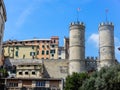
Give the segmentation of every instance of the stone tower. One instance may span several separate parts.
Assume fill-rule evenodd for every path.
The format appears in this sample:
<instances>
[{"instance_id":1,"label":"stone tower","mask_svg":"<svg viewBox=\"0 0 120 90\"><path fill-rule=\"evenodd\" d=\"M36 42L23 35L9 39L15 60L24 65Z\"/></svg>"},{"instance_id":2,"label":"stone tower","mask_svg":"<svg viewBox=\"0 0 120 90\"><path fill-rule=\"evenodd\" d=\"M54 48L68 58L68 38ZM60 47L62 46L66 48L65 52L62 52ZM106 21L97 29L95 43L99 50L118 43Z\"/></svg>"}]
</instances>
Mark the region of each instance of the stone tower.
<instances>
[{"instance_id":1,"label":"stone tower","mask_svg":"<svg viewBox=\"0 0 120 90\"><path fill-rule=\"evenodd\" d=\"M85 71L85 60L84 62L85 58L85 24L84 26L83 22L74 22L70 24L70 37L69 35L70 39L70 43L69 48L70 52L69 59L69 74L72 74L74 72L79 72L77 73Z\"/></svg>"},{"instance_id":2,"label":"stone tower","mask_svg":"<svg viewBox=\"0 0 120 90\"><path fill-rule=\"evenodd\" d=\"M106 66L109 66L115 63L115 58L114 43L114 26L111 22L107 22L105 23L100 23L99 28L99 52L100 66L99 68Z\"/></svg>"}]
</instances>

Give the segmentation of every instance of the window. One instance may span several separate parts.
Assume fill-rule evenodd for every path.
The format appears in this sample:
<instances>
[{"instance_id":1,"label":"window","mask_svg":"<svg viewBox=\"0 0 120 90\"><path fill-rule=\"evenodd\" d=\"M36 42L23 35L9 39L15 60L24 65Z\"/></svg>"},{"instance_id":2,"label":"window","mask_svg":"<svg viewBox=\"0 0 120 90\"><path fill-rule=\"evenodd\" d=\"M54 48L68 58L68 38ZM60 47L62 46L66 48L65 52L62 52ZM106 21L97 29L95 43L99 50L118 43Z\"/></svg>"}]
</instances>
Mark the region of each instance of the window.
<instances>
[{"instance_id":1,"label":"window","mask_svg":"<svg viewBox=\"0 0 120 90\"><path fill-rule=\"evenodd\" d=\"M24 43L29 43L27 41Z\"/></svg>"},{"instance_id":2,"label":"window","mask_svg":"<svg viewBox=\"0 0 120 90\"><path fill-rule=\"evenodd\" d=\"M30 56L32 56L32 52L30 52Z\"/></svg>"},{"instance_id":3,"label":"window","mask_svg":"<svg viewBox=\"0 0 120 90\"><path fill-rule=\"evenodd\" d=\"M47 48L49 48L49 45L47 45Z\"/></svg>"},{"instance_id":4,"label":"window","mask_svg":"<svg viewBox=\"0 0 120 90\"><path fill-rule=\"evenodd\" d=\"M52 57L54 57L54 54L52 54Z\"/></svg>"},{"instance_id":5,"label":"window","mask_svg":"<svg viewBox=\"0 0 120 90\"><path fill-rule=\"evenodd\" d=\"M18 87L18 83L8 83L8 85L7 83L8 87Z\"/></svg>"},{"instance_id":6,"label":"window","mask_svg":"<svg viewBox=\"0 0 120 90\"><path fill-rule=\"evenodd\" d=\"M45 41L41 41L44 43L45 43Z\"/></svg>"},{"instance_id":7,"label":"window","mask_svg":"<svg viewBox=\"0 0 120 90\"><path fill-rule=\"evenodd\" d=\"M42 55L44 55L44 51L42 51Z\"/></svg>"},{"instance_id":8,"label":"window","mask_svg":"<svg viewBox=\"0 0 120 90\"><path fill-rule=\"evenodd\" d=\"M34 46L32 46L32 49L34 49Z\"/></svg>"},{"instance_id":9,"label":"window","mask_svg":"<svg viewBox=\"0 0 120 90\"><path fill-rule=\"evenodd\" d=\"M35 75L36 74L34 70L32 73L32 75Z\"/></svg>"},{"instance_id":10,"label":"window","mask_svg":"<svg viewBox=\"0 0 120 90\"><path fill-rule=\"evenodd\" d=\"M35 56L35 52L30 52L30 56Z\"/></svg>"},{"instance_id":11,"label":"window","mask_svg":"<svg viewBox=\"0 0 120 90\"><path fill-rule=\"evenodd\" d=\"M25 53L23 56L23 60L25 57Z\"/></svg>"},{"instance_id":12,"label":"window","mask_svg":"<svg viewBox=\"0 0 120 90\"><path fill-rule=\"evenodd\" d=\"M39 55L39 51L37 51L37 55Z\"/></svg>"},{"instance_id":13,"label":"window","mask_svg":"<svg viewBox=\"0 0 120 90\"><path fill-rule=\"evenodd\" d=\"M43 46L42 44L42 48L45 48L44 44Z\"/></svg>"},{"instance_id":14,"label":"window","mask_svg":"<svg viewBox=\"0 0 120 90\"><path fill-rule=\"evenodd\" d=\"M45 81L36 81L36 86L38 87L42 87L40 86L44 87L43 86L45 87Z\"/></svg>"},{"instance_id":15,"label":"window","mask_svg":"<svg viewBox=\"0 0 120 90\"><path fill-rule=\"evenodd\" d=\"M19 42L21 44L24 42Z\"/></svg>"},{"instance_id":16,"label":"window","mask_svg":"<svg viewBox=\"0 0 120 90\"><path fill-rule=\"evenodd\" d=\"M34 41L31 41L31 43L34 43Z\"/></svg>"},{"instance_id":17,"label":"window","mask_svg":"<svg viewBox=\"0 0 120 90\"><path fill-rule=\"evenodd\" d=\"M50 53L55 53L55 50L51 50Z\"/></svg>"},{"instance_id":18,"label":"window","mask_svg":"<svg viewBox=\"0 0 120 90\"><path fill-rule=\"evenodd\" d=\"M28 75L28 72L25 72L25 75Z\"/></svg>"},{"instance_id":19,"label":"window","mask_svg":"<svg viewBox=\"0 0 120 90\"><path fill-rule=\"evenodd\" d=\"M34 57L35 56L35 52L33 52Z\"/></svg>"},{"instance_id":20,"label":"window","mask_svg":"<svg viewBox=\"0 0 120 90\"><path fill-rule=\"evenodd\" d=\"M25 66L21 65L19 66L23 67Z\"/></svg>"},{"instance_id":21,"label":"window","mask_svg":"<svg viewBox=\"0 0 120 90\"><path fill-rule=\"evenodd\" d=\"M17 47L16 45L16 49L19 49L18 45Z\"/></svg>"},{"instance_id":22,"label":"window","mask_svg":"<svg viewBox=\"0 0 120 90\"><path fill-rule=\"evenodd\" d=\"M40 41L37 41L38 44Z\"/></svg>"},{"instance_id":23,"label":"window","mask_svg":"<svg viewBox=\"0 0 120 90\"><path fill-rule=\"evenodd\" d=\"M61 55L61 50L59 50L59 55Z\"/></svg>"},{"instance_id":24,"label":"window","mask_svg":"<svg viewBox=\"0 0 120 90\"><path fill-rule=\"evenodd\" d=\"M50 41L47 41L48 44Z\"/></svg>"},{"instance_id":25,"label":"window","mask_svg":"<svg viewBox=\"0 0 120 90\"><path fill-rule=\"evenodd\" d=\"M37 46L37 49L39 49L39 46Z\"/></svg>"},{"instance_id":26,"label":"window","mask_svg":"<svg viewBox=\"0 0 120 90\"><path fill-rule=\"evenodd\" d=\"M53 48L56 46L54 45L50 46Z\"/></svg>"},{"instance_id":27,"label":"window","mask_svg":"<svg viewBox=\"0 0 120 90\"><path fill-rule=\"evenodd\" d=\"M61 59L61 57L58 58Z\"/></svg>"},{"instance_id":28,"label":"window","mask_svg":"<svg viewBox=\"0 0 120 90\"><path fill-rule=\"evenodd\" d=\"M49 51L46 51L46 55L49 55Z\"/></svg>"},{"instance_id":29,"label":"window","mask_svg":"<svg viewBox=\"0 0 120 90\"><path fill-rule=\"evenodd\" d=\"M19 72L19 75L22 75L22 72Z\"/></svg>"},{"instance_id":30,"label":"window","mask_svg":"<svg viewBox=\"0 0 120 90\"><path fill-rule=\"evenodd\" d=\"M18 51L16 51L15 55L18 56Z\"/></svg>"}]
</instances>

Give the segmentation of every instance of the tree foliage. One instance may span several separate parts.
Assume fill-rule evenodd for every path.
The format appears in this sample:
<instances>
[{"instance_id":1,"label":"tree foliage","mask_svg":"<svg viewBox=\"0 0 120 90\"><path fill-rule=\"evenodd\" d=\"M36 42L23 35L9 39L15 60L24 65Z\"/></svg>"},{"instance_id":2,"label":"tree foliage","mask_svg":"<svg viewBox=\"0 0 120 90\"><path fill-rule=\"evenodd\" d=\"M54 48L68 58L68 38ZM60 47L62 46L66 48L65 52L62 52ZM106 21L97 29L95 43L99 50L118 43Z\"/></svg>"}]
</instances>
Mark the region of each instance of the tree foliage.
<instances>
[{"instance_id":1,"label":"tree foliage","mask_svg":"<svg viewBox=\"0 0 120 90\"><path fill-rule=\"evenodd\" d=\"M70 75L66 78L65 89L63 90L77 90L81 87L79 86L82 86L83 81L87 78L88 78L88 74L86 73L73 73L70 77Z\"/></svg>"},{"instance_id":2,"label":"tree foliage","mask_svg":"<svg viewBox=\"0 0 120 90\"><path fill-rule=\"evenodd\" d=\"M88 88L92 88L92 90L120 90L120 65L115 65L117 66L105 67L103 68L99 71L97 71L90 75L90 78L85 80L85 81L80 89L81 90L89 90L87 89L91 90ZM91 81L93 83L91 86Z\"/></svg>"},{"instance_id":3,"label":"tree foliage","mask_svg":"<svg viewBox=\"0 0 120 90\"><path fill-rule=\"evenodd\" d=\"M8 76L7 70L6 69L0 68L0 78L4 78Z\"/></svg>"},{"instance_id":4,"label":"tree foliage","mask_svg":"<svg viewBox=\"0 0 120 90\"><path fill-rule=\"evenodd\" d=\"M120 65L114 65L116 66L105 67L100 70L101 71L96 71L89 75L90 74L84 73L73 73L70 77L69 75L66 79L65 88L65 90L120 90Z\"/></svg>"}]
</instances>

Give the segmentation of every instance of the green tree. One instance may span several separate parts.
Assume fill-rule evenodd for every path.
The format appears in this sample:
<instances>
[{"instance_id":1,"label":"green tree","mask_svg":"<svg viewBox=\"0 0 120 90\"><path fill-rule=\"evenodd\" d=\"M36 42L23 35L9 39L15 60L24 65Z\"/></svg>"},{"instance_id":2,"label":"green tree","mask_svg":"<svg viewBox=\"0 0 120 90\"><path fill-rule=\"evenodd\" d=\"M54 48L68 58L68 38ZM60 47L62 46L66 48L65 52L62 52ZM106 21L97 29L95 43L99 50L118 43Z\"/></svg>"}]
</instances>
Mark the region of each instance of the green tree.
<instances>
[{"instance_id":1,"label":"green tree","mask_svg":"<svg viewBox=\"0 0 120 90\"><path fill-rule=\"evenodd\" d=\"M65 89L66 90L120 90L120 63L119 65L115 65L108 67L104 67L99 71L92 72L91 74L83 73L74 73L71 75L70 75L66 78Z\"/></svg>"},{"instance_id":2,"label":"green tree","mask_svg":"<svg viewBox=\"0 0 120 90\"><path fill-rule=\"evenodd\" d=\"M82 85L85 79L88 78L88 74L86 73L74 73L71 75L67 76L64 90L79 90L79 89Z\"/></svg>"},{"instance_id":3,"label":"green tree","mask_svg":"<svg viewBox=\"0 0 120 90\"><path fill-rule=\"evenodd\" d=\"M0 68L0 78L4 78L8 76L7 70L6 69Z\"/></svg>"},{"instance_id":4,"label":"green tree","mask_svg":"<svg viewBox=\"0 0 120 90\"><path fill-rule=\"evenodd\" d=\"M78 90L120 90L120 65L114 65L116 66L105 67L103 68L99 71L97 71L90 75L90 78L85 80L85 83L84 81L80 89Z\"/></svg>"}]
</instances>

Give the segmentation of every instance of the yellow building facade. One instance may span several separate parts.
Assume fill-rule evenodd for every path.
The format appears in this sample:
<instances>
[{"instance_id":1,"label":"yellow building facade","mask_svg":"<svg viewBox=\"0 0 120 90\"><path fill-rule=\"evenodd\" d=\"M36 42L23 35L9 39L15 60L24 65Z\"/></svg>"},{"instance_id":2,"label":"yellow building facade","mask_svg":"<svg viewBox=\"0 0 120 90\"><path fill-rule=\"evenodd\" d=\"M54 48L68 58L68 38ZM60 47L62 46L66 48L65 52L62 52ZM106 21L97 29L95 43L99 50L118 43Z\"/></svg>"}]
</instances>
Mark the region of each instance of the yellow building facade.
<instances>
[{"instance_id":1,"label":"yellow building facade","mask_svg":"<svg viewBox=\"0 0 120 90\"><path fill-rule=\"evenodd\" d=\"M4 56L7 57L17 59L33 59L37 57L37 46L29 46L31 45L22 46L16 45L18 46L4 46Z\"/></svg>"},{"instance_id":2,"label":"yellow building facade","mask_svg":"<svg viewBox=\"0 0 120 90\"><path fill-rule=\"evenodd\" d=\"M11 41L11 40L4 42L3 46L4 52L4 56L7 57L15 59L58 59L58 52L59 42L59 38L56 36L54 36L49 39L33 39L29 40L17 41Z\"/></svg>"}]
</instances>

